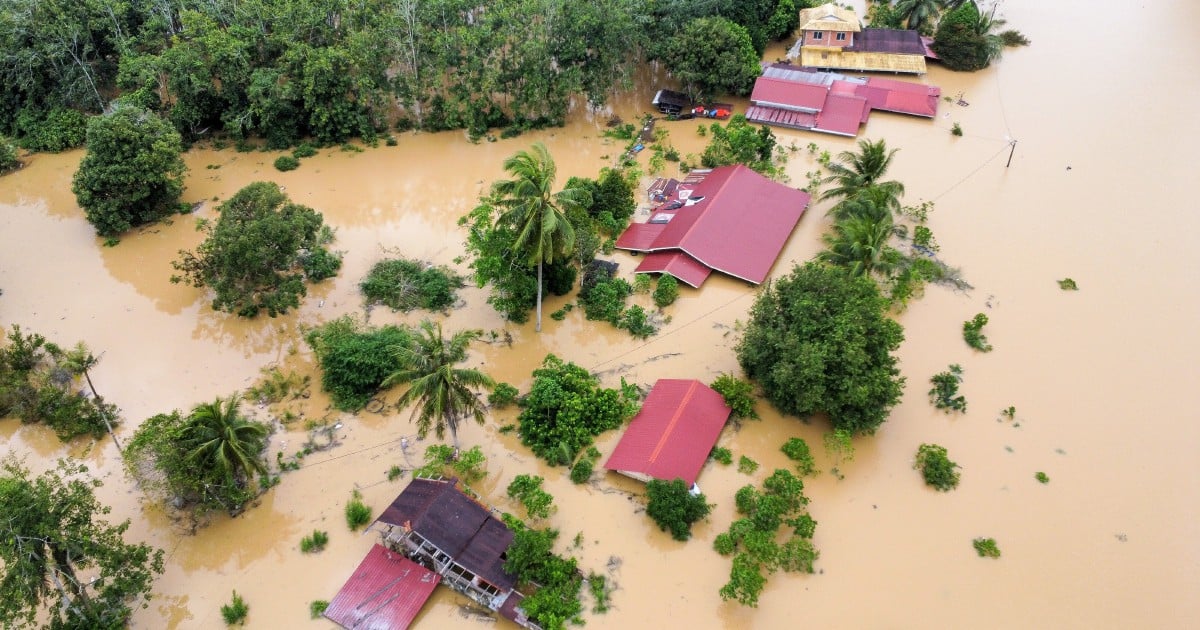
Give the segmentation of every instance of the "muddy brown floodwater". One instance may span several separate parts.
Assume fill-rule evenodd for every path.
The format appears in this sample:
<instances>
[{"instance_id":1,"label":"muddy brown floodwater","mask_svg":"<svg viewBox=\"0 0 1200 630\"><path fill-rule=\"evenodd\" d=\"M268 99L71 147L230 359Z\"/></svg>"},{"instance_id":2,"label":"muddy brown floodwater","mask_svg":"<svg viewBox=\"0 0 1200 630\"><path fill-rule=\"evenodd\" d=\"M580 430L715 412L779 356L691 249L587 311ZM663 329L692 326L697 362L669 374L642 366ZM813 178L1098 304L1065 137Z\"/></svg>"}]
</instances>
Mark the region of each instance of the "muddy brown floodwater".
<instances>
[{"instance_id":1,"label":"muddy brown floodwater","mask_svg":"<svg viewBox=\"0 0 1200 630\"><path fill-rule=\"evenodd\" d=\"M935 286L898 317L907 334L900 352L908 392L875 437L859 439L842 481L827 472L807 482L821 555L816 576L774 575L755 609L720 602L730 562L711 551L711 541L731 522L733 492L786 464L778 445L796 435L818 448L823 428L780 416L760 402L763 419L726 432L720 443L763 464L753 477L713 464L699 480L716 509L687 545L671 541L638 511L639 484L610 474L578 487L496 428L512 420L512 411L462 430L464 446L480 444L490 459L482 494L506 510L503 487L521 471L543 475L559 509L548 523L560 529L564 548L581 532L581 565L608 574L617 587L611 612L586 618L593 628L700 627L991 628L1200 628L1200 466L1196 462L1200 251L1188 239L1200 232L1200 215L1189 201L1199 126L1189 105L1200 89L1200 56L1191 27L1200 21L1196 2L1148 0L1132 10L1073 1L1005 0L998 11L1034 41L983 73L955 74L934 66L924 79L970 105L943 103L936 121L875 114L863 134L899 148L891 175L907 184L907 201L935 200L931 221L944 259L959 267L975 289L960 294ZM248 322L210 311L204 292L168 283L171 258L200 240L191 215L129 235L115 248L103 248L74 202L69 182L83 152L33 156L24 170L0 179L0 325L20 324L61 342L85 341L104 356L93 375L101 392L124 410L126 438L143 418L246 388L268 364L313 375L312 359L300 339L301 328L362 309L355 283L388 251L455 266L464 235L455 224L511 153L541 139L558 162L560 183L572 175L593 176L619 152L600 135L606 115L577 111L567 127L474 146L459 133L403 135L398 145L351 153L328 148L289 174L273 169L274 154L196 149L188 153L187 202L204 202L196 216L212 218L215 204L252 180L276 180L293 199L322 211L346 254L341 275L313 290L296 313ZM133 523L129 535L166 549L169 558L150 607L133 620L141 628L221 628L218 609L234 588L248 600L252 628L331 627L308 618L308 601L331 598L374 540L346 530L341 509L354 488L378 512L402 489L384 471L405 459L397 440L414 433L406 411L339 416L338 448L314 455L238 519L219 519L192 536L147 502L125 477L112 441L63 446L45 429L0 421L5 448L41 470L63 455L82 457L105 482L100 498ZM660 334L644 342L584 320L577 309L561 322L547 319L544 333L502 322L479 290L467 289L446 326L509 332L514 344L479 344L470 358L499 379L527 388L531 371L549 351L598 372L610 386L623 377L646 386L661 377L710 378L737 368L732 348L755 292L744 284L713 276L700 292L686 289ZM963 467L961 487L945 495L926 488L910 465L920 442L940 442ZM953 362L963 365L970 412L961 417L940 414L927 402L928 377ZM814 254L827 223L819 203L803 219L773 271L778 276ZM442 588L417 620L418 628L471 627L484 622L461 609L462 599ZM634 120L661 79L648 69L612 110ZM961 340L961 323L978 312L987 312L993 353L975 354ZM851 139L777 130L783 144L814 142L833 153L853 147ZM330 531L331 545L320 555L300 555L297 541L314 527ZM695 122L666 124L682 153L700 151ZM271 449L293 452L305 437L297 422L274 436ZM976 558L970 540L994 536L1004 554L998 562ZM801 185L814 162L802 149L787 167L793 184ZM291 408L309 418L330 415L323 394ZM376 309L371 322L417 321ZM1055 279L1075 278L1079 292L1060 292ZM619 437L614 431L598 441L606 455ZM635 259L617 253L622 273L629 274ZM1019 427L999 417L1012 404ZM1005 169L1010 139L1017 140L1012 166ZM547 314L568 300L551 298Z\"/></svg>"}]
</instances>

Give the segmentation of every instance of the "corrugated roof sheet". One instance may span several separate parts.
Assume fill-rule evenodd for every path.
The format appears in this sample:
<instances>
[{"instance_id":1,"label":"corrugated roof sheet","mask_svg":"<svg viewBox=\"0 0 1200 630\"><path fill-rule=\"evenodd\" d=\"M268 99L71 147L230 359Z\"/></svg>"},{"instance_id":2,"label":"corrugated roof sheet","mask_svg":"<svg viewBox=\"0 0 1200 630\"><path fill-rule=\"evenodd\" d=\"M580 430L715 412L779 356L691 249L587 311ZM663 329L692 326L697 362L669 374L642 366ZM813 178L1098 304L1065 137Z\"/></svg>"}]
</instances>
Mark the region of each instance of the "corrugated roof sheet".
<instances>
[{"instance_id":1,"label":"corrugated roof sheet","mask_svg":"<svg viewBox=\"0 0 1200 630\"><path fill-rule=\"evenodd\" d=\"M512 533L484 507L457 489L454 480L438 480L414 478L405 489L380 516L376 521L397 526L407 526L449 555L462 566L503 590L515 586L515 578L503 571L500 557L506 550L512 539Z\"/></svg>"},{"instance_id":2,"label":"corrugated roof sheet","mask_svg":"<svg viewBox=\"0 0 1200 630\"><path fill-rule=\"evenodd\" d=\"M683 479L688 485L693 484L727 420L731 411L720 394L696 380L660 379L654 386L604 466L611 470L637 472L662 480Z\"/></svg>"},{"instance_id":3,"label":"corrugated roof sheet","mask_svg":"<svg viewBox=\"0 0 1200 630\"><path fill-rule=\"evenodd\" d=\"M403 630L409 627L441 579L437 574L376 543L325 610L324 616L345 628L355 630Z\"/></svg>"},{"instance_id":4,"label":"corrugated roof sheet","mask_svg":"<svg viewBox=\"0 0 1200 630\"><path fill-rule=\"evenodd\" d=\"M666 273L687 284L697 289L711 273L711 269L705 266L684 252L678 251L670 251L668 252L654 252L645 255L643 260L635 270L635 273Z\"/></svg>"},{"instance_id":5,"label":"corrugated roof sheet","mask_svg":"<svg viewBox=\"0 0 1200 630\"><path fill-rule=\"evenodd\" d=\"M615 248L636 251L648 251L654 241L666 227L666 223L631 223L625 231L619 237L615 244Z\"/></svg>"},{"instance_id":6,"label":"corrugated roof sheet","mask_svg":"<svg viewBox=\"0 0 1200 630\"><path fill-rule=\"evenodd\" d=\"M764 76L756 80L750 99L754 105L772 106L784 109L814 112L821 110L824 104L828 89L822 85Z\"/></svg>"},{"instance_id":7,"label":"corrugated roof sheet","mask_svg":"<svg viewBox=\"0 0 1200 630\"><path fill-rule=\"evenodd\" d=\"M820 30L849 31L856 32L861 29L858 18L854 11L840 7L832 3L827 3L814 8L804 9L799 12L799 29L804 30Z\"/></svg>"},{"instance_id":8,"label":"corrugated roof sheet","mask_svg":"<svg viewBox=\"0 0 1200 630\"><path fill-rule=\"evenodd\" d=\"M905 54L925 56L925 49L920 35L916 30L872 28L867 28L859 32L855 37L852 45L844 48L848 51Z\"/></svg>"},{"instance_id":9,"label":"corrugated roof sheet","mask_svg":"<svg viewBox=\"0 0 1200 630\"><path fill-rule=\"evenodd\" d=\"M831 133L853 137L857 135L859 127L869 111L866 99L859 97L830 93L826 101L825 106L817 116L815 129Z\"/></svg>"}]
</instances>

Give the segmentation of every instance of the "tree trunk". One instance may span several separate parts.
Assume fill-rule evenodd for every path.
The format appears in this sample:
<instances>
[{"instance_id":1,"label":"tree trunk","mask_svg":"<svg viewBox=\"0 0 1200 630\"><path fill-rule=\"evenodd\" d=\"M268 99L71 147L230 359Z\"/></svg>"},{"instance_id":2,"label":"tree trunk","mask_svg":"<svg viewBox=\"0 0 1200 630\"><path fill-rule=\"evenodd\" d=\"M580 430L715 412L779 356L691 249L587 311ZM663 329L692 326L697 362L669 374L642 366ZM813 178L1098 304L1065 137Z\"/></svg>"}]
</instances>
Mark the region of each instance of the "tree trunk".
<instances>
[{"instance_id":1,"label":"tree trunk","mask_svg":"<svg viewBox=\"0 0 1200 630\"><path fill-rule=\"evenodd\" d=\"M116 436L109 419L107 411L103 406L103 399L99 397L92 381L88 370L84 369L83 373L94 398L99 402L102 417L104 421L109 434L120 453L124 450Z\"/></svg>"},{"instance_id":2,"label":"tree trunk","mask_svg":"<svg viewBox=\"0 0 1200 630\"><path fill-rule=\"evenodd\" d=\"M542 326L542 261L539 259L538 268L537 301L536 306L536 322L535 331L540 333Z\"/></svg>"}]
</instances>

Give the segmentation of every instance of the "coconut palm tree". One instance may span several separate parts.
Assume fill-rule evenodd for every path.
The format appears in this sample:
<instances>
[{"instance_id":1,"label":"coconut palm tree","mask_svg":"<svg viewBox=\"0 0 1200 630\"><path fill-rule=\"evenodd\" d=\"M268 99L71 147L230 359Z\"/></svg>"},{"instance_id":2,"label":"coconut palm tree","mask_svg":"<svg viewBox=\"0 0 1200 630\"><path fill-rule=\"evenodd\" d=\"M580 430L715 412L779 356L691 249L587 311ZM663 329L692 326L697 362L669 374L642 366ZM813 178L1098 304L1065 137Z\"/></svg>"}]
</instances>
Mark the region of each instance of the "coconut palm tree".
<instances>
[{"instance_id":1,"label":"coconut palm tree","mask_svg":"<svg viewBox=\"0 0 1200 630\"><path fill-rule=\"evenodd\" d=\"M982 55L988 64L998 60L1001 56L1005 45L1003 37L993 31L1006 24L1006 20L994 17L996 8L994 5L991 11L986 13L979 11L977 20L972 26L975 33L981 38L982 48Z\"/></svg>"},{"instance_id":2,"label":"coconut palm tree","mask_svg":"<svg viewBox=\"0 0 1200 630\"><path fill-rule=\"evenodd\" d=\"M818 260L846 268L852 276L869 276L874 273L887 274L893 270L902 257L898 251L887 244L893 234L893 223L890 213L883 213L876 217L864 216L851 217L834 225L833 230L821 237L828 248L817 254Z\"/></svg>"},{"instance_id":3,"label":"coconut palm tree","mask_svg":"<svg viewBox=\"0 0 1200 630\"><path fill-rule=\"evenodd\" d=\"M519 151L504 161L504 168L514 179L497 181L492 187L497 199L496 203L504 210L498 220L514 226L517 232L514 249L526 253L530 264L537 264L536 331L540 332L542 320L543 266L565 258L574 250L575 233L566 213L573 208L590 206L590 193L583 188L570 188L553 194L556 166L546 147L537 142L528 151Z\"/></svg>"},{"instance_id":4,"label":"coconut palm tree","mask_svg":"<svg viewBox=\"0 0 1200 630\"><path fill-rule=\"evenodd\" d=\"M928 23L936 19L945 4L945 0L898 0L894 7L899 18L903 20L909 29L919 30Z\"/></svg>"},{"instance_id":5,"label":"coconut palm tree","mask_svg":"<svg viewBox=\"0 0 1200 630\"><path fill-rule=\"evenodd\" d=\"M882 214L900 215L901 209L901 204L894 188L889 186L882 186L873 184L860 189L851 195L846 197L830 208L828 214L838 222L855 216L865 216L878 218Z\"/></svg>"},{"instance_id":6,"label":"coconut palm tree","mask_svg":"<svg viewBox=\"0 0 1200 630\"><path fill-rule=\"evenodd\" d=\"M265 424L247 419L239 412L240 396L236 393L225 399L217 397L213 402L200 404L193 408L181 437L187 462L195 467L199 476L206 477L213 475L222 482L244 490L255 472L262 477L268 474L267 466L262 454L266 446L268 428Z\"/></svg>"},{"instance_id":7,"label":"coconut palm tree","mask_svg":"<svg viewBox=\"0 0 1200 630\"><path fill-rule=\"evenodd\" d=\"M869 186L875 186L890 192L896 197L903 195L904 187L902 183L895 181L881 181L886 172L897 149L887 150L886 141L882 139L876 142L861 139L858 143L859 152L845 151L838 155L839 162L831 162L827 168L832 172L821 182L825 184L832 183L837 185L822 194L821 199L853 197Z\"/></svg>"},{"instance_id":8,"label":"coconut palm tree","mask_svg":"<svg viewBox=\"0 0 1200 630\"><path fill-rule=\"evenodd\" d=\"M469 343L479 337L482 332L475 330L459 331L448 339L444 337L441 324L424 320L409 343L395 347L393 351L402 367L388 376L383 383L384 388L396 384L410 384L409 388L397 402L398 409L415 405L413 416L416 420L419 436L425 437L432 426L440 440L449 429L455 448L458 447L457 431L459 419L470 414L481 425L484 420L484 406L471 388L494 387L494 380L479 370L454 367L465 359Z\"/></svg>"}]
</instances>

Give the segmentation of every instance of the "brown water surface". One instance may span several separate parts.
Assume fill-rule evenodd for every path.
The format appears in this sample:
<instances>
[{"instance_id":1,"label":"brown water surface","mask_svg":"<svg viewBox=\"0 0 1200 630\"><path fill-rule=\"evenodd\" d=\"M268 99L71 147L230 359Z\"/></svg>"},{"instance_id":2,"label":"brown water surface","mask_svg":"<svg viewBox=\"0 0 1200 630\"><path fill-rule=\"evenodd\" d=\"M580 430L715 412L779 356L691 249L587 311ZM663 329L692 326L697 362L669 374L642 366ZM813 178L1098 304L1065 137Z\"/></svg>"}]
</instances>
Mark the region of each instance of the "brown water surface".
<instances>
[{"instance_id":1,"label":"brown water surface","mask_svg":"<svg viewBox=\"0 0 1200 630\"><path fill-rule=\"evenodd\" d=\"M731 522L735 489L787 464L777 447L791 436L805 437L826 469L820 421L808 426L760 404L763 420L725 431L721 444L763 465L753 477L713 464L699 480L716 511L686 545L669 540L640 511L640 484L609 474L577 487L497 428L513 419L511 410L461 432L464 444L484 447L491 475L479 490L497 506L512 511L503 489L520 472L543 474L559 508L551 523L587 567L607 573L618 586L610 613L588 616L589 627L813 627L1184 628L1200 626L1200 526L1196 408L1200 257L1188 238L1200 231L1200 217L1188 202L1195 161L1188 140L1198 136L1188 97L1200 92L1200 58L1189 27L1200 20L1196 3L1150 0L1137 8L1147 21L1088 3L1005 0L998 12L1034 41L985 72L957 75L934 65L926 79L970 105L944 104L936 121L875 114L863 134L899 148L891 175L907 184L907 200L935 200L931 221L944 260L960 267L974 290L960 293L934 287L898 317L907 334L899 355L909 384L903 401L875 437L860 439L840 481L827 472L807 482L821 555L816 576L774 575L755 610L721 602L716 592L728 577L729 561L713 553L710 542ZM401 135L399 145L357 153L326 149L291 173L274 171L275 154L193 149L185 200L203 203L197 213L127 235L116 248L103 247L73 201L69 181L83 152L33 156L27 168L0 180L0 325L19 324L61 342L84 340L104 357L93 375L100 392L123 408L126 438L144 417L245 389L268 364L316 375L301 330L345 313L363 313L356 284L374 262L393 252L456 267L464 235L456 224L513 151L544 140L559 165L559 178L594 175L620 152L600 135L609 114L636 120L661 78L647 68L632 91L603 113L577 111L565 128L472 145L461 133ZM378 512L404 487L384 479L389 466L406 463L398 439L414 437L407 411L336 415L316 387L311 398L289 406L304 417L340 420L337 449L315 454L240 518L219 518L194 534L150 504L124 476L112 441L64 446L42 428L0 421L5 448L41 470L63 455L83 457L106 482L100 493L118 518L132 518L131 536L167 549L169 561L151 606L134 620L142 628L221 628L218 608L235 588L250 603L250 628L330 627L308 619L307 602L332 596L374 540L346 530L341 509L354 488ZM315 207L335 229L346 262L339 277L313 288L298 312L248 322L210 310L205 292L168 282L175 252L200 242L194 225L243 185L262 178L280 183L294 200ZM620 377L646 386L663 377L710 378L738 368L732 350L755 291L743 283L713 276L700 292L686 289L659 335L641 342L573 312L541 333L502 321L474 288L447 318L448 329L471 327L511 335L514 343L479 344L471 358L497 378L527 388L531 371L548 351L586 366L614 386ZM942 443L963 467L961 487L945 495L926 488L910 465L920 442ZM928 377L953 362L963 365L969 414L940 414L927 402ZM817 204L803 219L774 270L777 276L817 252L827 204ZM418 618L418 627L467 627L481 621L461 610L463 599L442 589ZM992 353L973 353L961 340L961 323L986 311ZM836 152L853 147L853 140L777 130L782 141ZM673 144L686 154L701 150L694 122L667 123ZM298 539L315 528L330 532L330 546L322 554L300 555ZM273 437L272 449L292 453L305 438L299 422ZM976 558L970 540L994 536L1004 554L998 562ZM802 185L813 159L801 149L787 168L793 185ZM373 323L419 320L375 308L368 316ZM1061 292L1054 281L1070 275L1079 292ZM615 431L598 440L606 455L619 437ZM1008 405L1017 407L1017 424L999 420ZM637 260L617 253L624 275ZM1114 35L1154 45L1120 46ZM407 456L415 462L425 444L412 443ZM1010 139L1017 140L1011 167L1005 168ZM572 300L549 298L546 313ZM960 139L948 133L955 121L966 131Z\"/></svg>"}]
</instances>

